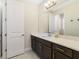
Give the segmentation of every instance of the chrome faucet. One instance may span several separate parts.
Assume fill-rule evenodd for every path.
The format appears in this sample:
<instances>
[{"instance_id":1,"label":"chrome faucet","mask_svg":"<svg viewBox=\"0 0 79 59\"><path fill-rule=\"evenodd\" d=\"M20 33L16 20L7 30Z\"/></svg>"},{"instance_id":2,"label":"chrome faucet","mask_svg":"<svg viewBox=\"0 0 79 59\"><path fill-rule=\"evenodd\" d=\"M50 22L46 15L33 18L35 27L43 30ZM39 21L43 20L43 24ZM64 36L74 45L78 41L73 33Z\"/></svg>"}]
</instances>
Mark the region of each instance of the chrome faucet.
<instances>
[{"instance_id":1,"label":"chrome faucet","mask_svg":"<svg viewBox=\"0 0 79 59\"><path fill-rule=\"evenodd\" d=\"M59 36L59 32L55 32L54 35L54 37L58 38Z\"/></svg>"}]
</instances>

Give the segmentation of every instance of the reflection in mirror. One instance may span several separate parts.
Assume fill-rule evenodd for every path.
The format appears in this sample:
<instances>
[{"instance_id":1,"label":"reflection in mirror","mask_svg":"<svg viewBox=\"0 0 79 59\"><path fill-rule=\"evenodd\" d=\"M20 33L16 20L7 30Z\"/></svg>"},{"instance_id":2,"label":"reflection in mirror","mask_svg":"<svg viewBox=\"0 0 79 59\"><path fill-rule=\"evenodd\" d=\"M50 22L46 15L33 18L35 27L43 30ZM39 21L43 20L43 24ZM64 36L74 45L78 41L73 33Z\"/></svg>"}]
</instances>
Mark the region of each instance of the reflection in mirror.
<instances>
[{"instance_id":1,"label":"reflection in mirror","mask_svg":"<svg viewBox=\"0 0 79 59\"><path fill-rule=\"evenodd\" d=\"M63 34L63 35L69 35L69 36L79 36L79 0L75 0L73 3L71 3L64 8L63 11L61 10L60 13L59 12L55 14L55 13L53 14L53 13L51 13L53 15L49 17L49 32L53 32L54 33L54 32L59 32L60 34ZM62 13L61 12L62 12ZM53 17L53 18L52 18ZM51 29L51 30L50 30Z\"/></svg>"},{"instance_id":2,"label":"reflection in mirror","mask_svg":"<svg viewBox=\"0 0 79 59\"><path fill-rule=\"evenodd\" d=\"M63 25L64 21L64 14L63 13L60 13L56 14L50 14L49 17L49 32L54 33L58 32L60 34L64 34L64 30L63 32L64 28L64 23Z\"/></svg>"},{"instance_id":3,"label":"reflection in mirror","mask_svg":"<svg viewBox=\"0 0 79 59\"><path fill-rule=\"evenodd\" d=\"M64 23L65 21L64 26L65 24L64 28L65 26L64 33L65 35L78 36L79 36L79 20L78 22L79 16L79 1L77 0L75 1L71 4L67 6L64 10Z\"/></svg>"}]
</instances>

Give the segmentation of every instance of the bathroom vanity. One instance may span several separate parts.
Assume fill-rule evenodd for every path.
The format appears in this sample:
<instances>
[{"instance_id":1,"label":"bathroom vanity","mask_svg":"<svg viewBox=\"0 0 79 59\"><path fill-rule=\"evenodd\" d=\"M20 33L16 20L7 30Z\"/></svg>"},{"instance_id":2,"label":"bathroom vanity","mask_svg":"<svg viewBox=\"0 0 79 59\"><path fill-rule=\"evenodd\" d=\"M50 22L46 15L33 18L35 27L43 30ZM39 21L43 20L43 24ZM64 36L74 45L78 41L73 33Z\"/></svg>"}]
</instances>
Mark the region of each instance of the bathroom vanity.
<instances>
[{"instance_id":1,"label":"bathroom vanity","mask_svg":"<svg viewBox=\"0 0 79 59\"><path fill-rule=\"evenodd\" d=\"M79 59L79 45L78 47L79 43L78 44L79 41L77 40L73 40L69 39L71 40L67 39L66 39L61 38L63 39L59 38L51 37L53 38L49 37L45 37L38 34L32 34L31 37L31 42L32 50L42 59Z\"/></svg>"}]
</instances>

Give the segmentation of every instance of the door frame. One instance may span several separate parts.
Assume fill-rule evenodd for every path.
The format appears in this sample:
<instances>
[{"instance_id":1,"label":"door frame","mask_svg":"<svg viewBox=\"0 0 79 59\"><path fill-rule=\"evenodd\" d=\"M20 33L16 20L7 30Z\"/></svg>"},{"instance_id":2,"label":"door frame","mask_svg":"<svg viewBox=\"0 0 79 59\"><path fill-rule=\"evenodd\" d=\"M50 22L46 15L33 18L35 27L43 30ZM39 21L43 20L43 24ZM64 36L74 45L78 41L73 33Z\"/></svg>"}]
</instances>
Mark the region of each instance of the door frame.
<instances>
[{"instance_id":1,"label":"door frame","mask_svg":"<svg viewBox=\"0 0 79 59\"><path fill-rule=\"evenodd\" d=\"M3 0L2 3L2 55L1 59L7 59L7 36L5 35L7 32L7 24L6 26L7 22L6 19L7 11L6 13L7 7L7 0Z\"/></svg>"}]
</instances>

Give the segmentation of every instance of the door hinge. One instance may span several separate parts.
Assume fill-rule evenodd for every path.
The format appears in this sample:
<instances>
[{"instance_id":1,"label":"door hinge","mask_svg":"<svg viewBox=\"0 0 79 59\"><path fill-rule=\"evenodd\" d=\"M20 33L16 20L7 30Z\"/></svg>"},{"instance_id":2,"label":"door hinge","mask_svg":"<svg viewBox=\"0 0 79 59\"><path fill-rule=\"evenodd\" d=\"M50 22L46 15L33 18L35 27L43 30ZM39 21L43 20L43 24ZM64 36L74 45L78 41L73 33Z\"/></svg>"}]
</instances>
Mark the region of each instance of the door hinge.
<instances>
[{"instance_id":1,"label":"door hinge","mask_svg":"<svg viewBox=\"0 0 79 59\"><path fill-rule=\"evenodd\" d=\"M7 21L6 17L5 20L6 21Z\"/></svg>"},{"instance_id":2,"label":"door hinge","mask_svg":"<svg viewBox=\"0 0 79 59\"><path fill-rule=\"evenodd\" d=\"M7 34L4 35L7 36Z\"/></svg>"},{"instance_id":3,"label":"door hinge","mask_svg":"<svg viewBox=\"0 0 79 59\"><path fill-rule=\"evenodd\" d=\"M7 49L5 49L5 52L7 52Z\"/></svg>"},{"instance_id":4,"label":"door hinge","mask_svg":"<svg viewBox=\"0 0 79 59\"><path fill-rule=\"evenodd\" d=\"M5 3L5 6L7 6L7 3Z\"/></svg>"}]
</instances>

